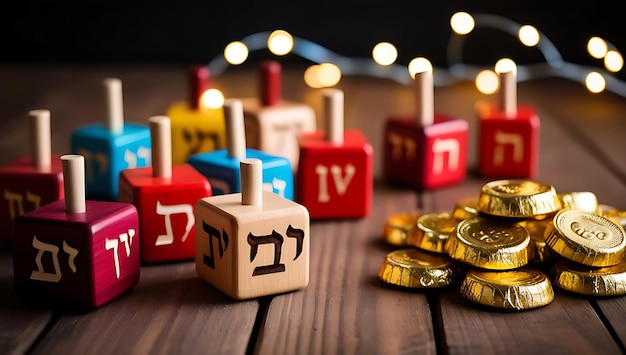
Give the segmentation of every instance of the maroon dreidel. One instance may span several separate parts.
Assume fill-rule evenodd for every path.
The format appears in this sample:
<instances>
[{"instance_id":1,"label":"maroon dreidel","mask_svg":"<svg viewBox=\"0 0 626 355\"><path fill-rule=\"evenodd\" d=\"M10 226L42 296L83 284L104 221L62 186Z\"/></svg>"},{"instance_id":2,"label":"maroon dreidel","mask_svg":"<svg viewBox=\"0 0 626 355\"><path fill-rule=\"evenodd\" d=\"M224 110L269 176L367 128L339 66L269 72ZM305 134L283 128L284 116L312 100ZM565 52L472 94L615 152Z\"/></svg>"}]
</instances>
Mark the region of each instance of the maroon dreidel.
<instances>
[{"instance_id":1,"label":"maroon dreidel","mask_svg":"<svg viewBox=\"0 0 626 355\"><path fill-rule=\"evenodd\" d=\"M133 205L119 202L85 200L85 161L82 155L65 155L61 157L63 167L65 199L56 201L14 219L13 252L15 290L19 297L47 305L92 309L103 305L136 285L139 280L140 266L137 210Z\"/></svg>"},{"instance_id":2,"label":"maroon dreidel","mask_svg":"<svg viewBox=\"0 0 626 355\"><path fill-rule=\"evenodd\" d=\"M11 229L14 218L49 203L64 198L63 177L61 163L58 156L51 157L50 114L49 110L34 110L29 112L30 143L32 152L30 156L21 157L4 166L0 167L0 191L2 195L2 208L0 208L0 243L11 243Z\"/></svg>"},{"instance_id":3,"label":"maroon dreidel","mask_svg":"<svg viewBox=\"0 0 626 355\"><path fill-rule=\"evenodd\" d=\"M487 177L510 178L531 178L536 177L538 171L539 151L539 142L540 120L534 109L529 106L517 106L517 90L516 69L514 63L507 61L511 64L509 68L496 70L500 76L499 104L480 103L477 107L477 113L479 120L479 169L481 176Z\"/></svg>"},{"instance_id":4,"label":"maroon dreidel","mask_svg":"<svg viewBox=\"0 0 626 355\"><path fill-rule=\"evenodd\" d=\"M138 209L141 233L141 260L146 263L189 259L195 258L195 236L193 207L198 199L213 195L211 185L207 179L189 164L172 164L171 137L171 122L168 116L154 116L149 119L150 123L152 152L152 167L123 170L120 176L120 201L134 204Z\"/></svg>"},{"instance_id":5,"label":"maroon dreidel","mask_svg":"<svg viewBox=\"0 0 626 355\"><path fill-rule=\"evenodd\" d=\"M324 133L320 131L310 134L302 134L299 139L300 145L300 159L297 176L297 201L306 207L309 211L311 219L334 218L360 218L368 215L372 205L373 177L373 148L360 130L344 130L344 111L343 106L344 98L343 91L335 89L325 89L324 94L324 105L326 128Z\"/></svg>"},{"instance_id":6,"label":"maroon dreidel","mask_svg":"<svg viewBox=\"0 0 626 355\"><path fill-rule=\"evenodd\" d=\"M392 184L421 190L442 187L458 183L466 179L467 169L467 147L469 126L465 120L448 117L434 112L434 92L432 66L426 58L416 58L415 62L419 68L415 74L414 80L416 92L417 113L413 116L393 116L387 120L383 137L384 159L383 173L386 180Z\"/></svg>"}]
</instances>

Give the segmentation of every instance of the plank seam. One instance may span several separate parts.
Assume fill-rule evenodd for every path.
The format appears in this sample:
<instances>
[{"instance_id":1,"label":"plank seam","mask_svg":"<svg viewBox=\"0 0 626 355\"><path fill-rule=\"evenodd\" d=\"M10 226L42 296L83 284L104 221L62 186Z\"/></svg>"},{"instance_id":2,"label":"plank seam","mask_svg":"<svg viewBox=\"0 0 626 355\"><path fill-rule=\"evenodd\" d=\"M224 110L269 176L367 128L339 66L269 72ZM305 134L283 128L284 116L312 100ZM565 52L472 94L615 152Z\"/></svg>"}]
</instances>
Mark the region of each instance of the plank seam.
<instances>
[{"instance_id":1,"label":"plank seam","mask_svg":"<svg viewBox=\"0 0 626 355\"><path fill-rule=\"evenodd\" d=\"M615 330L611 323L602 310L598 304L596 300L589 300L593 310L594 310L605 327L623 354L626 354L626 347Z\"/></svg>"}]
</instances>

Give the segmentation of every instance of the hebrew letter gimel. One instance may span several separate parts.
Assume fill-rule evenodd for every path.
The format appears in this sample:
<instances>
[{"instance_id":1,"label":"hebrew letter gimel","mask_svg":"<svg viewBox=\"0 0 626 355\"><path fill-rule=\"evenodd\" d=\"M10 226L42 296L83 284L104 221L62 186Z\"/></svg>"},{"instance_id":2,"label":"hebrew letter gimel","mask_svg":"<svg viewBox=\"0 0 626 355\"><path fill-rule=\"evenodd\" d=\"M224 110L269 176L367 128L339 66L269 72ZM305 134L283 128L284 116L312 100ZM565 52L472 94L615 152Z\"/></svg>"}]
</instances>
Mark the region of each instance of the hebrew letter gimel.
<instances>
[{"instance_id":1,"label":"hebrew letter gimel","mask_svg":"<svg viewBox=\"0 0 626 355\"><path fill-rule=\"evenodd\" d=\"M278 233L273 230L271 235L255 236L251 233L249 233L247 239L248 243L251 247L250 254L250 263L254 260L257 254L259 245L264 244L274 244L274 261L272 265L259 266L254 269L252 276L257 276L272 273L285 272L285 265L280 263L281 251L284 238Z\"/></svg>"}]
</instances>

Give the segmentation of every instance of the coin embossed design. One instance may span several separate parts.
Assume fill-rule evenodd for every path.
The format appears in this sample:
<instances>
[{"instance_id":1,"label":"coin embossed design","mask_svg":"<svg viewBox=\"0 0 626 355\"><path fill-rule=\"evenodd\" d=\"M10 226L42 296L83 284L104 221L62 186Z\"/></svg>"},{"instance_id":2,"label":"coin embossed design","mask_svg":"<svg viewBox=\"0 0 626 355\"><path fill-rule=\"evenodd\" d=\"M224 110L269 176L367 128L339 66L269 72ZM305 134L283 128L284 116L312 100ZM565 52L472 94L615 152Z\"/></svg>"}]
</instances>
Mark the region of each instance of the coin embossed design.
<instances>
[{"instance_id":1,"label":"coin embossed design","mask_svg":"<svg viewBox=\"0 0 626 355\"><path fill-rule=\"evenodd\" d=\"M570 260L586 265L600 267L610 266L619 263L626 252L626 236L623 228L614 222L597 214L581 210L562 210L555 216L552 224L547 227L545 237L547 245L558 254Z\"/></svg>"},{"instance_id":2,"label":"coin embossed design","mask_svg":"<svg viewBox=\"0 0 626 355\"><path fill-rule=\"evenodd\" d=\"M525 265L529 262L531 253L530 244L530 236L527 230L519 224L485 218L481 216L461 221L451 235L445 249L452 258L482 268L496 270L504 270L513 269Z\"/></svg>"},{"instance_id":3,"label":"coin embossed design","mask_svg":"<svg viewBox=\"0 0 626 355\"><path fill-rule=\"evenodd\" d=\"M530 217L554 213L562 208L562 206L555 189L550 185L528 180L512 179L514 180L496 180L483 185L478 203L478 210L486 214L504 217Z\"/></svg>"},{"instance_id":4,"label":"coin embossed design","mask_svg":"<svg viewBox=\"0 0 626 355\"><path fill-rule=\"evenodd\" d=\"M383 282L394 285L410 288L436 288L448 286L457 282L460 278L461 273L464 271L464 267L446 255L437 254L431 253L414 248L406 248L388 253L379 271L379 277Z\"/></svg>"}]
</instances>

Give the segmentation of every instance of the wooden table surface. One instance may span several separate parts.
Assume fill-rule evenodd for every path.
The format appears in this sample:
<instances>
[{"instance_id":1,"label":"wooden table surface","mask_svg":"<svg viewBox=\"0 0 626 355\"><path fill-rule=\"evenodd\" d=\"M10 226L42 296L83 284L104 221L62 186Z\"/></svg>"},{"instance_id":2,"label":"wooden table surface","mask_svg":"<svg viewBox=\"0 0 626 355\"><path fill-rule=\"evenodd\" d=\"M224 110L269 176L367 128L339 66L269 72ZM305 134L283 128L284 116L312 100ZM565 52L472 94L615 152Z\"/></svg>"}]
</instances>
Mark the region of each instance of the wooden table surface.
<instances>
[{"instance_id":1,"label":"wooden table surface","mask_svg":"<svg viewBox=\"0 0 626 355\"><path fill-rule=\"evenodd\" d=\"M14 296L11 248L5 244L0 251L0 354L40 353L49 354L201 353L234 354L396 354L481 354L488 353L613 354L626 352L626 297L587 298L556 290L555 300L545 307L523 311L502 311L480 307L461 298L458 286L436 291L406 291L385 286L376 276L386 253L395 248L385 244L380 233L388 216L400 212L451 211L456 201L467 196L478 196L480 188L487 180L476 176L477 124L473 105L479 100L496 100L478 93L471 82L435 88L435 111L466 119L470 123L469 172L467 180L457 185L430 191L417 192L390 186L380 179L382 163L382 126L389 115L412 112L412 89L387 80L362 77L344 77L338 86L345 91L345 126L362 130L373 145L376 177L373 210L368 217L355 220L312 221L311 231L310 285L301 291L244 301L233 301L198 278L192 261L142 266L140 282L133 290L107 305L87 313L63 312L33 307ZM5 65L0 68L0 163L28 154L26 116L30 109L48 108L52 115L53 153L68 153L70 132L80 126L102 121L105 115L103 78L113 76L123 79L126 121L146 123L149 116L165 113L171 102L187 99L186 67L179 66L99 66L51 65L27 66ZM558 192L593 191L601 203L626 210L626 99L610 93L592 95L580 84L558 79L545 79L519 84L519 103L534 106L541 119L539 181L553 185ZM317 111L319 128L323 126L320 91L305 87L300 68L285 68L283 80L285 99L309 103ZM256 76L249 68L233 68L213 80L227 97L256 96Z\"/></svg>"}]
</instances>

